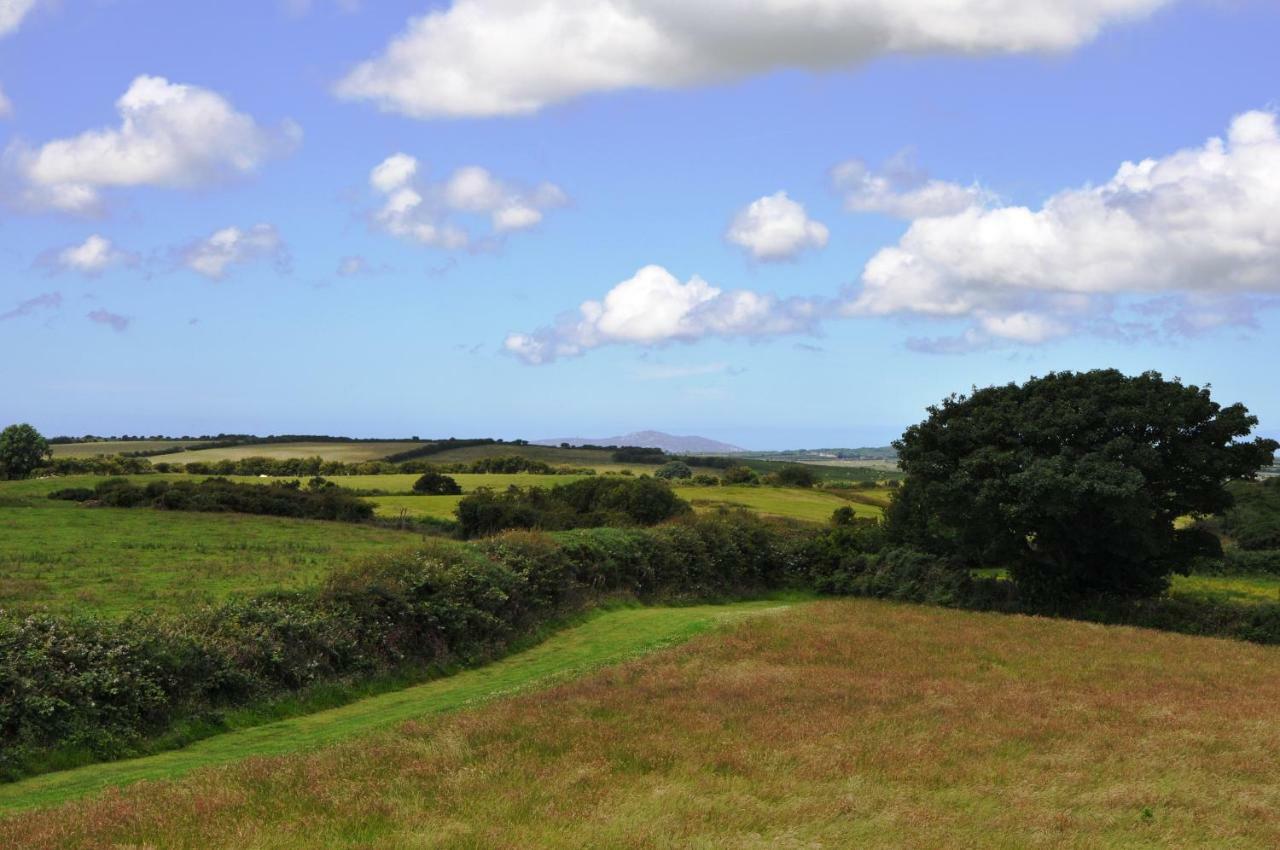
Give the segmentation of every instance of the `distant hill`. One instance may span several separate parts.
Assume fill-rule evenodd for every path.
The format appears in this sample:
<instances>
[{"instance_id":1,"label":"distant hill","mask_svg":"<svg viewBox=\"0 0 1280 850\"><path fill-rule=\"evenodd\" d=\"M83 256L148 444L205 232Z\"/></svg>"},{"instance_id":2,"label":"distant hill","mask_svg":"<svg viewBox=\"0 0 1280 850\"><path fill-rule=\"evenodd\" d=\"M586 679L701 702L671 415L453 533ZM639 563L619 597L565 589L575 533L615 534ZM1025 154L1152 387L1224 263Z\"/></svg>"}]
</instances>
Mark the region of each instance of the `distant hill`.
<instances>
[{"instance_id":1,"label":"distant hill","mask_svg":"<svg viewBox=\"0 0 1280 850\"><path fill-rule=\"evenodd\" d=\"M747 450L740 447L699 436L679 436L651 430L646 430L618 436L595 438L570 437L533 441L533 445L558 446L566 443L572 446L592 445L597 446L629 446L649 448L659 448L666 452L676 454L722 454L741 453Z\"/></svg>"}]
</instances>

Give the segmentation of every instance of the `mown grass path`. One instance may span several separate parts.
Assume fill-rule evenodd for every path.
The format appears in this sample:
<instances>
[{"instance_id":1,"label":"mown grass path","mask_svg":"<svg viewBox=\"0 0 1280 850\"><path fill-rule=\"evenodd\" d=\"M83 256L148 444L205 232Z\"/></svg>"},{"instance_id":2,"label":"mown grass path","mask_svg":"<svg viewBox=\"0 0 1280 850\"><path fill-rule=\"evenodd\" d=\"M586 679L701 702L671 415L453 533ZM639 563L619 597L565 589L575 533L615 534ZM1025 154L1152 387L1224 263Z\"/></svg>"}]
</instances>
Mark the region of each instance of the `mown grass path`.
<instances>
[{"instance_id":1,"label":"mown grass path","mask_svg":"<svg viewBox=\"0 0 1280 850\"><path fill-rule=\"evenodd\" d=\"M141 758L96 765L44 775L0 786L0 813L59 803L104 789L145 780L171 779L202 767L227 763L250 757L297 752L416 718L462 708L496 697L568 678L685 640L725 622L756 613L788 607L795 600L778 598L722 605L629 608L599 612L580 625L556 633L538 645L485 666L321 712L213 737L177 750Z\"/></svg>"}]
</instances>

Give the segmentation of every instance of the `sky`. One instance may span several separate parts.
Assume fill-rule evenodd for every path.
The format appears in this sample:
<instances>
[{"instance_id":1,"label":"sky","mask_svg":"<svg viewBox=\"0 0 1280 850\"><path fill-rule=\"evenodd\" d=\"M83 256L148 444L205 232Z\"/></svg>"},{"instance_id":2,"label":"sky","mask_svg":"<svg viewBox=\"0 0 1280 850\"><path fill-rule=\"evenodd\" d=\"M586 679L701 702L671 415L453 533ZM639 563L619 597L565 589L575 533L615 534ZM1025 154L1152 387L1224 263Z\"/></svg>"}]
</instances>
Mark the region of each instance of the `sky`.
<instances>
[{"instance_id":1,"label":"sky","mask_svg":"<svg viewBox=\"0 0 1280 850\"><path fill-rule=\"evenodd\" d=\"M948 394L1065 369L1155 370L1212 388L1217 401L1246 403L1267 435L1280 436L1280 52L1280 7L1271 0L596 0L190 0L0 0L0 421L29 421L47 434L329 433L356 436L602 437L643 429L700 434L755 449L884 445Z\"/></svg>"}]
</instances>

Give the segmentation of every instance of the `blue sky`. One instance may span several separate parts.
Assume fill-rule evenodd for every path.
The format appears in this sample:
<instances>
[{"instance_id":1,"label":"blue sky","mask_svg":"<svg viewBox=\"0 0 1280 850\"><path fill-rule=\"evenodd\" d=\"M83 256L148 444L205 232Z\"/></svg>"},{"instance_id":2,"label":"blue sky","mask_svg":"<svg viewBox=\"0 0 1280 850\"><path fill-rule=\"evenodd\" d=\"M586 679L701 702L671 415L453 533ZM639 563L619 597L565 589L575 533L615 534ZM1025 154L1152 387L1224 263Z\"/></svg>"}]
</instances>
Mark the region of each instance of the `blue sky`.
<instances>
[{"instance_id":1,"label":"blue sky","mask_svg":"<svg viewBox=\"0 0 1280 850\"><path fill-rule=\"evenodd\" d=\"M754 448L884 444L947 393L1061 369L1155 370L1212 386L1220 401L1245 401L1270 435L1280 434L1274 365L1280 352L1280 143L1274 137L1280 80L1280 11L1273 3L1160 0L1031 0L1040 15L984 27L978 12L934 33L938 0L909 0L886 22L863 0L797 0L762 21L754 10L708 22L663 0L529 0L537 20L521 20L511 0L165 3L148 0L6 0L0 0L0 86L9 112L0 122L0 349L5 416L54 433L324 432L357 435L601 436L643 428L703 434ZM397 153L413 164L371 183L372 170ZM122 129L121 98L140 105L134 130ZM1152 169L1117 175L1122 163L1150 160Z\"/></svg>"}]
</instances>

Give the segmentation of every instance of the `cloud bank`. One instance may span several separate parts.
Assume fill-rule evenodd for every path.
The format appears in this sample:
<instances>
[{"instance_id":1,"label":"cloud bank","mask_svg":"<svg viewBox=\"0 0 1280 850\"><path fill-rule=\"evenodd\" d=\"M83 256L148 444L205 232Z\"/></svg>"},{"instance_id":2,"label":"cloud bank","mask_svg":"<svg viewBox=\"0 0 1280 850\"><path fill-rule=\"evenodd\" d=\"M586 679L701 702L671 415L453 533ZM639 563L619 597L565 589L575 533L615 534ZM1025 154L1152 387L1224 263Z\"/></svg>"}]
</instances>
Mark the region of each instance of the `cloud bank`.
<instances>
[{"instance_id":1,"label":"cloud bank","mask_svg":"<svg viewBox=\"0 0 1280 850\"><path fill-rule=\"evenodd\" d=\"M695 277L683 284L663 268L653 265L556 323L529 334L509 334L505 350L530 364L541 364L610 344L656 345L719 336L766 337L813 330L820 321L845 317L905 316L967 323L958 336L908 339L908 347L924 352L957 353L1008 344L1035 345L1080 332L1121 339L1145 338L1160 332L1182 336L1235 326L1251 327L1257 310L1280 305L1280 123L1272 112L1250 111L1232 119L1226 136L1161 157L1123 163L1105 184L1061 190L1037 207L968 203L950 214L930 203L896 244L879 250L864 266L859 287L839 298L780 299L747 290L724 292ZM1138 314L1122 321L1115 317L1124 309Z\"/></svg>"},{"instance_id":2,"label":"cloud bank","mask_svg":"<svg viewBox=\"0 0 1280 850\"><path fill-rule=\"evenodd\" d=\"M412 18L379 56L359 64L335 86L340 98L371 100L381 108L415 117L520 115L585 94L632 88L672 88L724 82L785 67L822 71L850 67L885 55L930 53L989 54L1068 50L1090 40L1104 27L1145 16L1173 0L774 0L749 4L732 0L456 0L447 8Z\"/></svg>"},{"instance_id":3,"label":"cloud bank","mask_svg":"<svg viewBox=\"0 0 1280 850\"><path fill-rule=\"evenodd\" d=\"M300 141L301 130L289 121L274 129L264 128L215 92L194 86L171 83L163 77L138 76L115 105L120 117L119 127L90 130L70 138L53 140L33 149L18 141L10 145L4 156L6 171L19 184L18 203L27 208L83 214L101 212L103 189L141 186L191 188L251 174L271 157L291 152Z\"/></svg>"},{"instance_id":4,"label":"cloud bank","mask_svg":"<svg viewBox=\"0 0 1280 850\"><path fill-rule=\"evenodd\" d=\"M481 216L489 221L489 237L499 238L507 234L530 229L541 223L547 211L566 205L569 199L557 185L545 182L531 188L517 186L498 179L479 165L459 168L443 181L432 182L422 178L419 160L407 154L397 152L372 169L369 180L371 188L382 197L382 207L372 216L375 226L391 235L421 244L450 250L468 248L486 237L455 221L459 215Z\"/></svg>"}]
</instances>

